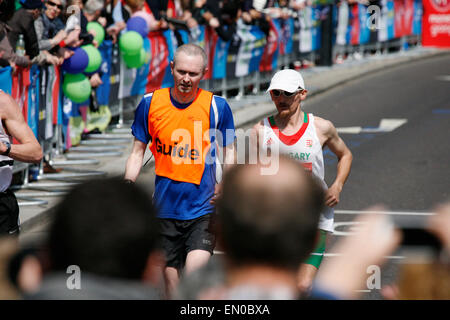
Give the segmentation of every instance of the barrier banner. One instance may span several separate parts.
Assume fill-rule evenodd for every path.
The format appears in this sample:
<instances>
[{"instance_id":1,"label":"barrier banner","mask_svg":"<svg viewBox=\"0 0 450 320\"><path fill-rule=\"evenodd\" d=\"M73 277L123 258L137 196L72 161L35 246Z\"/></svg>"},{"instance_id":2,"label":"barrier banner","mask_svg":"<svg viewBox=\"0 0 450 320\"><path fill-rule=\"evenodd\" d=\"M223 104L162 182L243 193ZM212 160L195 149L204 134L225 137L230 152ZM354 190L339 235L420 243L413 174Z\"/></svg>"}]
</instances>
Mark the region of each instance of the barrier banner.
<instances>
[{"instance_id":1,"label":"barrier banner","mask_svg":"<svg viewBox=\"0 0 450 320\"><path fill-rule=\"evenodd\" d=\"M359 44L360 36L360 27L359 12L359 8L358 4L354 4L350 6L351 10L351 29L350 44L353 45L357 45Z\"/></svg>"},{"instance_id":2,"label":"barrier banner","mask_svg":"<svg viewBox=\"0 0 450 320\"><path fill-rule=\"evenodd\" d=\"M151 56L150 60L149 71L147 77L147 84L144 92L151 92L162 87L162 84L166 70L169 65L169 61L168 59L169 53L166 41L164 36L161 31L153 31L149 33L150 47Z\"/></svg>"},{"instance_id":3,"label":"barrier banner","mask_svg":"<svg viewBox=\"0 0 450 320\"><path fill-rule=\"evenodd\" d=\"M300 30L300 35L299 52L310 52L313 50L312 29L313 25L312 18L313 20L312 8L308 6L299 12Z\"/></svg>"},{"instance_id":4,"label":"barrier banner","mask_svg":"<svg viewBox=\"0 0 450 320\"><path fill-rule=\"evenodd\" d=\"M149 72L150 64L150 41L148 38L144 38L143 47L145 51L147 56L146 61L148 61L141 66L142 67L137 68L135 74L135 78L131 89L130 96L142 95L145 94L146 87L147 81L148 81L147 76Z\"/></svg>"},{"instance_id":5,"label":"barrier banner","mask_svg":"<svg viewBox=\"0 0 450 320\"><path fill-rule=\"evenodd\" d=\"M450 48L450 1L444 0L423 0L423 14L422 45L435 47Z\"/></svg>"},{"instance_id":6,"label":"barrier banner","mask_svg":"<svg viewBox=\"0 0 450 320\"><path fill-rule=\"evenodd\" d=\"M325 6L319 5L312 7L312 17L311 15L312 23L312 30L311 28L312 36L312 51L320 50L321 46L321 33L322 15L325 14L324 18L327 14L324 10Z\"/></svg>"},{"instance_id":7,"label":"barrier banner","mask_svg":"<svg viewBox=\"0 0 450 320\"><path fill-rule=\"evenodd\" d=\"M236 69L237 57L239 50L241 40L239 36L235 32L228 48L227 60L226 69L226 77L229 78L235 77Z\"/></svg>"},{"instance_id":8,"label":"barrier banner","mask_svg":"<svg viewBox=\"0 0 450 320\"><path fill-rule=\"evenodd\" d=\"M406 35L404 30L405 24L404 18L405 14L405 5L404 0L394 0L395 25L394 30L395 30L394 37L396 38L400 38Z\"/></svg>"},{"instance_id":9,"label":"barrier banner","mask_svg":"<svg viewBox=\"0 0 450 320\"><path fill-rule=\"evenodd\" d=\"M39 137L39 141L43 141L49 139L53 136L53 91L55 83L55 73L54 66L45 66L41 68L40 72L39 85L39 94L40 92L39 101L38 125Z\"/></svg>"},{"instance_id":10,"label":"barrier banner","mask_svg":"<svg viewBox=\"0 0 450 320\"><path fill-rule=\"evenodd\" d=\"M422 33L422 19L423 13L422 0L414 0L414 13L412 31L414 35L421 35Z\"/></svg>"},{"instance_id":11,"label":"barrier banner","mask_svg":"<svg viewBox=\"0 0 450 320\"><path fill-rule=\"evenodd\" d=\"M260 72L276 70L277 66L277 61L279 50L279 42L280 37L272 19L270 22L270 27L269 34L267 38L267 42L260 62ZM300 44L301 46L301 39Z\"/></svg>"},{"instance_id":12,"label":"barrier banner","mask_svg":"<svg viewBox=\"0 0 450 320\"><path fill-rule=\"evenodd\" d=\"M404 33L405 36L412 35L413 33L413 29L414 9L414 0L403 0L405 1L404 8L403 25L404 31L403 29Z\"/></svg>"},{"instance_id":13,"label":"barrier banner","mask_svg":"<svg viewBox=\"0 0 450 320\"><path fill-rule=\"evenodd\" d=\"M30 69L28 66L27 68L17 67L16 72L12 76L13 81L12 82L12 87L11 94L14 99L18 104L21 110L26 122L28 118L28 92L30 84Z\"/></svg>"},{"instance_id":14,"label":"barrier banner","mask_svg":"<svg viewBox=\"0 0 450 320\"><path fill-rule=\"evenodd\" d=\"M213 61L212 78L215 79L222 79L226 77L226 71L228 51L230 45L230 41L225 41L218 37L215 47L214 52Z\"/></svg>"},{"instance_id":15,"label":"barrier banner","mask_svg":"<svg viewBox=\"0 0 450 320\"><path fill-rule=\"evenodd\" d=\"M113 45L111 40L104 40L101 44L98 49L101 55L102 59L102 63L100 67L102 84L96 88L96 93L97 101L99 105L107 105L109 104L111 84L110 82L111 72L112 57L113 53Z\"/></svg>"},{"instance_id":16,"label":"barrier banner","mask_svg":"<svg viewBox=\"0 0 450 320\"><path fill-rule=\"evenodd\" d=\"M293 51L294 38L295 30L294 20L292 17L288 17L290 18L284 20L283 28L283 32L282 32L285 45L285 54L291 54ZM264 37L265 39L265 34Z\"/></svg>"},{"instance_id":17,"label":"barrier banner","mask_svg":"<svg viewBox=\"0 0 450 320\"><path fill-rule=\"evenodd\" d=\"M347 2L348 1L342 1L339 3L338 12L338 16L337 20L338 20L336 35L336 44L342 46L347 44L348 42L347 37L349 21L349 6Z\"/></svg>"},{"instance_id":18,"label":"barrier banner","mask_svg":"<svg viewBox=\"0 0 450 320\"><path fill-rule=\"evenodd\" d=\"M387 34L387 40L391 40L395 38L395 16L394 1L392 0L387 0L386 2L387 16L386 24Z\"/></svg>"},{"instance_id":19,"label":"barrier banner","mask_svg":"<svg viewBox=\"0 0 450 320\"><path fill-rule=\"evenodd\" d=\"M62 111L62 94L63 96L62 87L62 71L61 67L54 67L54 81L52 84L52 93L51 91L52 99L53 117L52 122L54 125L61 124L62 119L61 115Z\"/></svg>"},{"instance_id":20,"label":"barrier banner","mask_svg":"<svg viewBox=\"0 0 450 320\"><path fill-rule=\"evenodd\" d=\"M293 51L297 52L300 45L300 23L299 19L295 18L293 18L291 19L293 27L292 40L292 51L295 52Z\"/></svg>"},{"instance_id":21,"label":"barrier banner","mask_svg":"<svg viewBox=\"0 0 450 320\"><path fill-rule=\"evenodd\" d=\"M178 46L178 40L176 39L174 31L170 29L163 31L163 34L166 40L167 48L168 52L168 56L167 58L169 62L165 70L164 76L161 87L170 87L174 84L172 75L171 74L170 63L173 59L174 58L174 54Z\"/></svg>"},{"instance_id":22,"label":"barrier banner","mask_svg":"<svg viewBox=\"0 0 450 320\"><path fill-rule=\"evenodd\" d=\"M1 90L11 95L12 91L12 74L11 76L12 68L8 66L6 67L0 68L0 90Z\"/></svg>"},{"instance_id":23,"label":"barrier banner","mask_svg":"<svg viewBox=\"0 0 450 320\"><path fill-rule=\"evenodd\" d=\"M235 73L236 77L240 77L245 76L255 71L259 70L260 61L264 52L264 47L266 43L265 38L265 34L257 27L250 25L242 23L242 20L239 20L238 23L237 34L241 40L236 58L236 69Z\"/></svg>"},{"instance_id":24,"label":"barrier banner","mask_svg":"<svg viewBox=\"0 0 450 320\"><path fill-rule=\"evenodd\" d=\"M370 37L370 29L368 28L369 16L367 8L367 6L362 4L358 4L358 8L359 12L358 11L359 25L360 34L359 37L359 44L365 44L369 43Z\"/></svg>"},{"instance_id":25,"label":"barrier banner","mask_svg":"<svg viewBox=\"0 0 450 320\"><path fill-rule=\"evenodd\" d=\"M39 104L39 100L40 96L39 91L40 87L39 82L40 68L36 65L32 65L29 72L29 82L30 84L28 89L27 116L27 122L32 131L37 139L39 139L38 123L39 119L38 116Z\"/></svg>"},{"instance_id":26,"label":"barrier banner","mask_svg":"<svg viewBox=\"0 0 450 320\"><path fill-rule=\"evenodd\" d=\"M116 102L119 96L120 81L121 75L120 77L121 60L118 43L117 43L112 46L112 51L110 68L109 85L109 97L108 101L110 106L114 102Z\"/></svg>"}]
</instances>

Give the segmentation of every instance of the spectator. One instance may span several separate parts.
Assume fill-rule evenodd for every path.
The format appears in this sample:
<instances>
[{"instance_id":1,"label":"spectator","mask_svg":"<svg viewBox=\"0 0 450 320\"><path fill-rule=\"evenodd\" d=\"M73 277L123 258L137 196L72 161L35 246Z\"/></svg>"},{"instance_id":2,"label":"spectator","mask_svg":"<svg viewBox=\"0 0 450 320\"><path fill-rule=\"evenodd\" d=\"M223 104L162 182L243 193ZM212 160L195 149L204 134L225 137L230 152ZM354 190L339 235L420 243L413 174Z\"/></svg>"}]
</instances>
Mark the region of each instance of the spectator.
<instances>
[{"instance_id":1,"label":"spectator","mask_svg":"<svg viewBox=\"0 0 450 320\"><path fill-rule=\"evenodd\" d=\"M58 63L58 60L54 58L45 51L41 52L39 50L39 45L34 25L34 21L39 17L43 7L43 2L40 0L21 0L20 2L23 7L16 11L7 23L11 28L11 32L8 32L8 38L12 47L15 48L20 34L24 35L25 45L25 51L27 56L31 59L32 63L37 63L41 64L46 62L53 63Z\"/></svg>"},{"instance_id":2,"label":"spectator","mask_svg":"<svg viewBox=\"0 0 450 320\"><path fill-rule=\"evenodd\" d=\"M10 43L8 38L8 34L12 29L6 24L0 21L0 63L1 67L12 66L28 67L31 63L30 59L26 56L18 56L15 52Z\"/></svg>"},{"instance_id":3,"label":"spectator","mask_svg":"<svg viewBox=\"0 0 450 320\"><path fill-rule=\"evenodd\" d=\"M37 37L40 50L49 50L49 51L59 44L67 35L64 29L65 27L63 21L59 17L64 7L64 5L61 0L48 0L45 5L46 9L34 22Z\"/></svg>"},{"instance_id":4,"label":"spectator","mask_svg":"<svg viewBox=\"0 0 450 320\"><path fill-rule=\"evenodd\" d=\"M8 33L11 32L11 28L3 21L9 21L15 11L15 4L13 0L2 0L0 3L0 66L3 67L10 66L14 67L16 65L23 67L27 67L31 62L29 58L24 56L20 56L16 55L14 49L11 45L9 40Z\"/></svg>"},{"instance_id":5,"label":"spectator","mask_svg":"<svg viewBox=\"0 0 450 320\"><path fill-rule=\"evenodd\" d=\"M226 281L225 292L221 299L298 299L297 276L298 266L308 257L314 246L320 213L324 204L324 192L320 185L311 175L307 174L300 164L282 155L279 160L279 169L272 175L262 175L262 165L247 165L235 166L224 176L223 193L218 202L219 224L218 239L225 252L225 263Z\"/></svg>"},{"instance_id":6,"label":"spectator","mask_svg":"<svg viewBox=\"0 0 450 320\"><path fill-rule=\"evenodd\" d=\"M85 3L83 12L88 22L95 21L101 16L101 13L104 7L104 3L103 0L89 0Z\"/></svg>"},{"instance_id":7,"label":"spectator","mask_svg":"<svg viewBox=\"0 0 450 320\"><path fill-rule=\"evenodd\" d=\"M83 45L92 44L94 40L93 34L88 33L87 28L88 21L83 11L84 6L82 0L68 0L67 5L66 29L64 30L68 33L74 30L80 29L79 40L81 40Z\"/></svg>"},{"instance_id":8,"label":"spectator","mask_svg":"<svg viewBox=\"0 0 450 320\"><path fill-rule=\"evenodd\" d=\"M120 31L126 27L125 21L115 22L113 17L114 3L112 0L106 0L98 21L106 30L106 34L105 39L109 39L113 41L114 44L117 40L117 37Z\"/></svg>"},{"instance_id":9,"label":"spectator","mask_svg":"<svg viewBox=\"0 0 450 320\"><path fill-rule=\"evenodd\" d=\"M118 177L87 182L74 188L57 207L54 219L50 228L48 242L48 253L51 272L44 274L43 282L38 292L27 297L31 299L160 299L160 292L158 286L162 277L163 258L158 249L158 225L154 208L148 194L135 185L126 183ZM69 266L77 266L81 274L80 286L83 290L69 290L66 284L69 276L66 272Z\"/></svg>"}]
</instances>

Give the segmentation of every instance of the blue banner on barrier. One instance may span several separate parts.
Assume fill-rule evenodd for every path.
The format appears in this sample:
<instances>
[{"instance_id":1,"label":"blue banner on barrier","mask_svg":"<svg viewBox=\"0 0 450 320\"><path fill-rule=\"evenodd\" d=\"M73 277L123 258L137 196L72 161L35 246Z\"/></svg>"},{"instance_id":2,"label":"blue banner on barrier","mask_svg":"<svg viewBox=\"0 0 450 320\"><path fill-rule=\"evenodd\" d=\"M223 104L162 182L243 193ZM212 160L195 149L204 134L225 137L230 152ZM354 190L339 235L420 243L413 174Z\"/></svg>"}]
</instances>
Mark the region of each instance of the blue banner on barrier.
<instances>
[{"instance_id":1,"label":"blue banner on barrier","mask_svg":"<svg viewBox=\"0 0 450 320\"><path fill-rule=\"evenodd\" d=\"M368 27L368 20L369 16L368 11L366 6L362 4L358 4L359 14L358 13L359 18L360 34L359 40L359 44L366 44L369 42L370 38L370 30Z\"/></svg>"},{"instance_id":2,"label":"blue banner on barrier","mask_svg":"<svg viewBox=\"0 0 450 320\"><path fill-rule=\"evenodd\" d=\"M395 18L394 5L394 1L388 0L387 2L386 0L387 16L387 40L391 40L394 39L395 35Z\"/></svg>"},{"instance_id":3,"label":"blue banner on barrier","mask_svg":"<svg viewBox=\"0 0 450 320\"><path fill-rule=\"evenodd\" d=\"M99 105L109 105L110 85L111 68L112 58L112 47L113 45L111 40L104 40L98 49L99 49L102 59L102 63L100 68L101 72L101 79L103 83L99 86L96 90L97 101Z\"/></svg>"},{"instance_id":4,"label":"blue banner on barrier","mask_svg":"<svg viewBox=\"0 0 450 320\"><path fill-rule=\"evenodd\" d=\"M30 74L29 72L30 80L30 84L28 94L28 109L27 122L32 131L37 139L39 138L39 130L38 128L39 116L38 112L39 108L39 88L40 90L39 82L40 68L36 65L32 65L30 69Z\"/></svg>"},{"instance_id":5,"label":"blue banner on barrier","mask_svg":"<svg viewBox=\"0 0 450 320\"><path fill-rule=\"evenodd\" d=\"M311 14L313 15L311 16L312 22L312 30L311 28L312 36L312 51L319 50L321 47L321 14L323 6L313 6Z\"/></svg>"},{"instance_id":6,"label":"blue banner on barrier","mask_svg":"<svg viewBox=\"0 0 450 320\"><path fill-rule=\"evenodd\" d=\"M11 77L12 68L8 66L6 67L0 68L0 89L7 93L11 95L12 91L12 75Z\"/></svg>"},{"instance_id":7,"label":"blue banner on barrier","mask_svg":"<svg viewBox=\"0 0 450 320\"><path fill-rule=\"evenodd\" d=\"M414 3L414 14L412 32L415 35L421 35L422 33L422 24L423 8L422 1L420 0L415 0Z\"/></svg>"},{"instance_id":8,"label":"blue banner on barrier","mask_svg":"<svg viewBox=\"0 0 450 320\"><path fill-rule=\"evenodd\" d=\"M230 45L230 41L225 41L223 40L219 37L216 43L215 51L214 52L213 63L212 78L215 79L222 79L226 77L226 71L228 51Z\"/></svg>"},{"instance_id":9,"label":"blue banner on barrier","mask_svg":"<svg viewBox=\"0 0 450 320\"><path fill-rule=\"evenodd\" d=\"M169 54L168 56L168 60L171 61L173 60L174 54L177 48L178 44L177 39L176 39L173 31L169 29L163 32L164 37L165 37ZM166 68L164 77L162 83L162 87L164 88L173 86L174 84L173 78L171 74L170 63Z\"/></svg>"},{"instance_id":10,"label":"blue banner on barrier","mask_svg":"<svg viewBox=\"0 0 450 320\"><path fill-rule=\"evenodd\" d=\"M147 77L149 72L149 62L148 62L136 69L135 79L132 87L130 93L131 96L141 95L145 94L147 81ZM144 49L147 55L150 51L150 41L146 36L144 39L143 46Z\"/></svg>"}]
</instances>

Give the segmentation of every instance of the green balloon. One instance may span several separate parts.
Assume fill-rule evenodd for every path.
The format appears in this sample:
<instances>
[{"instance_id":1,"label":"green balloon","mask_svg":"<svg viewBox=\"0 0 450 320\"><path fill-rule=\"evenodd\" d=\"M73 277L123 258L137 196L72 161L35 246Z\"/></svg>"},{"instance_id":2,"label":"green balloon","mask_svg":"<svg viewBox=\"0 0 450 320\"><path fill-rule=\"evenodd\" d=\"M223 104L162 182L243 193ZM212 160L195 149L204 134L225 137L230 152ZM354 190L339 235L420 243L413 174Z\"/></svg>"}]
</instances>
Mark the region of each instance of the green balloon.
<instances>
[{"instance_id":1,"label":"green balloon","mask_svg":"<svg viewBox=\"0 0 450 320\"><path fill-rule=\"evenodd\" d=\"M102 62L102 58L100 53L98 49L92 45L86 45L81 47L88 55L89 60L88 65L84 71L84 72L89 73L94 72L98 70Z\"/></svg>"},{"instance_id":2,"label":"green balloon","mask_svg":"<svg viewBox=\"0 0 450 320\"><path fill-rule=\"evenodd\" d=\"M90 96L92 88L88 78L82 73L76 74L72 74L66 73L64 76L63 87L63 91L66 96L74 102L81 103L87 100Z\"/></svg>"},{"instance_id":3,"label":"green balloon","mask_svg":"<svg viewBox=\"0 0 450 320\"><path fill-rule=\"evenodd\" d=\"M124 55L131 56L138 55L140 52L141 48L143 48L143 39L141 35L137 32L135 31L128 31L122 35L119 40L119 46L121 51Z\"/></svg>"},{"instance_id":4,"label":"green balloon","mask_svg":"<svg viewBox=\"0 0 450 320\"><path fill-rule=\"evenodd\" d=\"M142 65L148 63L150 59L150 54L146 54L148 53L142 48L140 54L141 61Z\"/></svg>"},{"instance_id":5,"label":"green balloon","mask_svg":"<svg viewBox=\"0 0 450 320\"><path fill-rule=\"evenodd\" d=\"M123 58L127 67L130 68L138 68L142 66L143 65L142 60L142 55L140 50L138 53L139 54L131 55L123 55Z\"/></svg>"},{"instance_id":6,"label":"green balloon","mask_svg":"<svg viewBox=\"0 0 450 320\"><path fill-rule=\"evenodd\" d=\"M103 41L105 37L105 31L103 27L102 27L100 23L94 21L87 23L87 31L89 31L93 30L95 33L95 34L94 38L97 42L99 46Z\"/></svg>"}]
</instances>

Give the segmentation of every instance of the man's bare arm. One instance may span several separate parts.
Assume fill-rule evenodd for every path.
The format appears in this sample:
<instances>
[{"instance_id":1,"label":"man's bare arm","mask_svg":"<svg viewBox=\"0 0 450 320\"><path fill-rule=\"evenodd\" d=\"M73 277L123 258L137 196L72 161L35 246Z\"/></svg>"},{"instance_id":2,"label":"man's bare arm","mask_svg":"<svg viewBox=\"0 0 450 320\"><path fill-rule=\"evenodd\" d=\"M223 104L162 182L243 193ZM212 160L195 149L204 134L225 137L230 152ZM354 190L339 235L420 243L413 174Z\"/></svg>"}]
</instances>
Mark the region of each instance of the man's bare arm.
<instances>
[{"instance_id":1,"label":"man's bare arm","mask_svg":"<svg viewBox=\"0 0 450 320\"><path fill-rule=\"evenodd\" d=\"M336 180L335 180L328 190L326 198L326 204L331 207L332 207L339 203L340 199L340 193L350 173L353 157L350 150L339 136L335 126L329 121L317 117L317 124L316 128L320 131L320 133L325 139L324 146L328 146L331 151L336 155L338 159Z\"/></svg>"},{"instance_id":2,"label":"man's bare arm","mask_svg":"<svg viewBox=\"0 0 450 320\"><path fill-rule=\"evenodd\" d=\"M133 144L132 150L130 155L127 161L126 166L124 179L134 181L136 181L141 169L143 162L145 151L147 145L139 140L135 138Z\"/></svg>"},{"instance_id":3,"label":"man's bare arm","mask_svg":"<svg viewBox=\"0 0 450 320\"><path fill-rule=\"evenodd\" d=\"M16 160L24 162L36 163L40 162L43 156L42 149L32 131L25 121L21 111L16 101L10 96L4 93L0 93L0 117L8 134L15 138L20 144L12 144L10 151L8 156ZM4 143L0 143L0 153L6 152L7 147Z\"/></svg>"}]
</instances>

